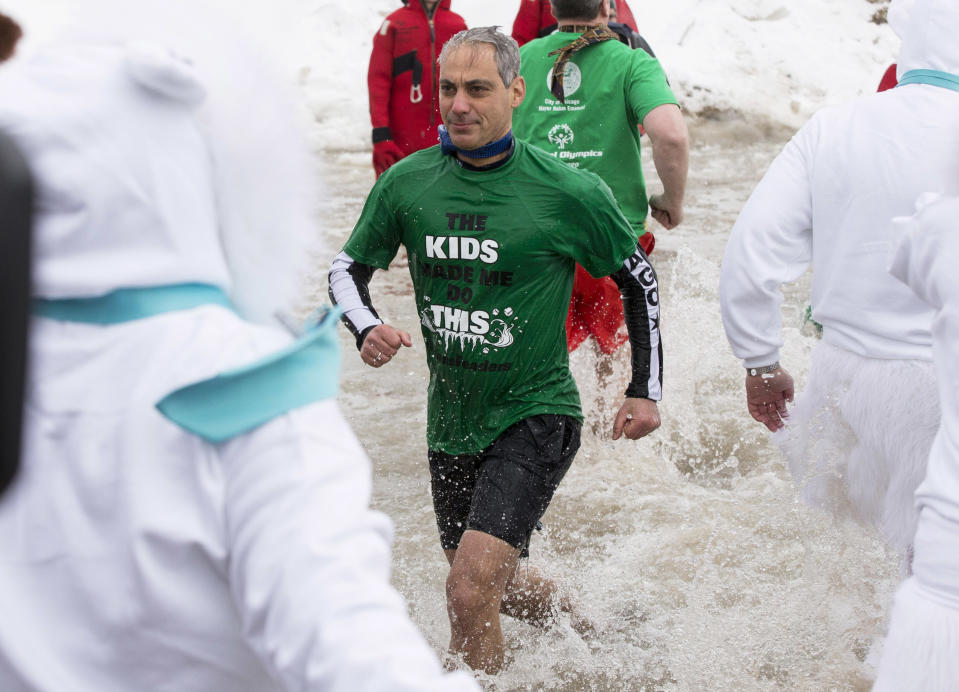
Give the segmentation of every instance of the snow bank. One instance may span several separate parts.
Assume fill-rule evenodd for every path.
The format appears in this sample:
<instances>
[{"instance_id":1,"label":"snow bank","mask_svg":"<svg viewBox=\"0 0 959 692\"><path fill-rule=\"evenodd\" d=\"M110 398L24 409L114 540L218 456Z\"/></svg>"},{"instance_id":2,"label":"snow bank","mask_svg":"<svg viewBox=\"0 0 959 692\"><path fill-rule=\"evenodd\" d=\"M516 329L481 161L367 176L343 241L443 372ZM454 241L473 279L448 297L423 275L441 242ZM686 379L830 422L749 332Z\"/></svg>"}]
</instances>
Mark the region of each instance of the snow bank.
<instances>
[{"instance_id":1,"label":"snow bank","mask_svg":"<svg viewBox=\"0 0 959 692\"><path fill-rule=\"evenodd\" d=\"M880 5L862 0L673 0L669 3L644 2L636 12L641 31L660 57L684 107L691 113L715 111L761 117L796 127L821 107L874 91L886 66L896 59L899 41L887 24L877 25L870 20Z\"/></svg>"},{"instance_id":2,"label":"snow bank","mask_svg":"<svg viewBox=\"0 0 959 692\"><path fill-rule=\"evenodd\" d=\"M872 23L871 17L882 4L863 0L673 0L666 2L633 0L631 5L642 32L658 54L687 113L706 118L764 120L797 128L818 108L874 90L885 67L895 59L899 43L889 26ZM400 6L399 0L283 0L234 2L219 0L272 46L293 79L299 80L315 122L314 139L316 147L332 152L368 150L370 129L366 89L366 71L374 33L388 13ZM23 21L30 41L51 33L72 0L0 0L0 7ZM469 25L499 24L509 32L520 0L453 0L453 9L463 15Z\"/></svg>"},{"instance_id":3,"label":"snow bank","mask_svg":"<svg viewBox=\"0 0 959 692\"><path fill-rule=\"evenodd\" d=\"M797 128L818 108L875 90L882 72L898 53L898 40L887 24L875 25L870 19L880 5L861 0L676 0L657 2L636 0L630 4L642 31L660 58L687 113L708 117L763 119ZM398 0L369 0L351 4L313 0L311 12L325 28L309 58L310 75L304 86L328 148L351 149L370 146L365 77L372 37L384 16L400 5ZM469 25L499 24L510 31L519 0L453 0L453 9L463 15Z\"/></svg>"}]
</instances>

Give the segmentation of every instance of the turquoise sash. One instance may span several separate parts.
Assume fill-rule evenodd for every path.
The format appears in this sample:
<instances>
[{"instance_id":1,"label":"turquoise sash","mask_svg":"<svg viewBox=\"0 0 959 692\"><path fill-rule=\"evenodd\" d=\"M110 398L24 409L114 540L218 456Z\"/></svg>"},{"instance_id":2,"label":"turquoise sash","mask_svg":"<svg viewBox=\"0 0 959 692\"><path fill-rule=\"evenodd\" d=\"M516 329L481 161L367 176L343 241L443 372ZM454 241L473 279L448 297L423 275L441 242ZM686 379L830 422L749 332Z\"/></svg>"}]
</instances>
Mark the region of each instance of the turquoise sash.
<instances>
[{"instance_id":1,"label":"turquoise sash","mask_svg":"<svg viewBox=\"0 0 959 692\"><path fill-rule=\"evenodd\" d=\"M337 394L340 356L335 326L339 308L318 312L308 320L299 339L285 348L246 365L223 372L211 378L185 386L168 394L155 405L161 414L182 428L212 443L220 443L247 432L283 414L318 401L335 398ZM100 297L64 299L33 299L33 315L55 320L100 325L114 325L211 304L233 309L226 295L220 288L207 284L192 283L164 286L120 289Z\"/></svg>"},{"instance_id":2,"label":"turquoise sash","mask_svg":"<svg viewBox=\"0 0 959 692\"><path fill-rule=\"evenodd\" d=\"M166 417L181 427L212 443L220 443L253 429L280 415L321 400L332 399L337 396L340 354L336 331L336 318L340 312L338 308L322 313L315 324L307 327L303 336L290 346L247 365L224 372L212 378L189 385L170 393L156 404L157 409Z\"/></svg>"},{"instance_id":3,"label":"turquoise sash","mask_svg":"<svg viewBox=\"0 0 959 692\"><path fill-rule=\"evenodd\" d=\"M959 76L949 73L941 71L925 69L918 69L916 70L911 70L905 73L897 86L902 86L910 84L925 84L948 89L959 92Z\"/></svg>"},{"instance_id":4,"label":"turquoise sash","mask_svg":"<svg viewBox=\"0 0 959 692\"><path fill-rule=\"evenodd\" d=\"M33 300L32 313L36 316L62 321L104 325L112 325L150 317L169 312L189 309L209 304L217 304L232 310L232 305L223 290L214 285L195 283L162 286L119 289L102 296L86 298L51 299L37 298Z\"/></svg>"}]
</instances>

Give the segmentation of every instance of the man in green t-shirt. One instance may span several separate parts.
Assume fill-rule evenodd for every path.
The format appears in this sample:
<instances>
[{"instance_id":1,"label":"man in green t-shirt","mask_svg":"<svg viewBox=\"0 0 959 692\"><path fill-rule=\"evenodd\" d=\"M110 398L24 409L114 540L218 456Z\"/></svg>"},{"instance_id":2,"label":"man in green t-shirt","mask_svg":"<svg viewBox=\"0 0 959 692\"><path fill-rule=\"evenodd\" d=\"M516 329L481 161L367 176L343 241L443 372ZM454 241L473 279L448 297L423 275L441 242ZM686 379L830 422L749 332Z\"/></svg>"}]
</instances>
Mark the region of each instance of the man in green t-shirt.
<instances>
[{"instance_id":1,"label":"man in green t-shirt","mask_svg":"<svg viewBox=\"0 0 959 692\"><path fill-rule=\"evenodd\" d=\"M383 323L373 309L367 285L376 268L386 269L402 244L406 248L430 374L427 434L433 500L442 546L451 565L446 587L452 631L450 649L472 667L494 672L503 665L504 651L499 612L546 624L555 608L571 610L569 599L558 595L555 585L533 569L515 570L532 533L578 449L582 412L563 337L565 315L577 262L596 276L614 275L622 288L632 348L633 377L613 425L613 437L640 438L659 426L662 362L656 277L629 224L616 205L608 187L596 176L565 166L538 149L512 137L512 114L525 95L516 42L490 27L460 32L445 45L440 57L441 144L413 154L392 166L376 181L351 236L330 270L330 296L344 311L344 322L356 337L362 360L378 368L412 342L410 334Z\"/></svg>"},{"instance_id":2,"label":"man in green t-shirt","mask_svg":"<svg viewBox=\"0 0 959 692\"><path fill-rule=\"evenodd\" d=\"M557 32L525 44L521 49L522 73L527 85L527 97L514 113L514 133L562 162L596 173L607 183L647 253L651 253L655 240L645 227L650 206L654 217L669 230L681 222L688 164L688 138L685 122L658 60L640 50L630 50L607 26L610 8L608 0L552 0L552 10L559 23ZM578 272L569 316L568 337L570 351L591 334L603 352L610 353L624 342L619 333L623 318L617 301L607 306L610 293L615 300L616 290L608 280L593 280ZM648 198L642 169L639 124L645 128L652 145L654 163L665 191Z\"/></svg>"}]
</instances>

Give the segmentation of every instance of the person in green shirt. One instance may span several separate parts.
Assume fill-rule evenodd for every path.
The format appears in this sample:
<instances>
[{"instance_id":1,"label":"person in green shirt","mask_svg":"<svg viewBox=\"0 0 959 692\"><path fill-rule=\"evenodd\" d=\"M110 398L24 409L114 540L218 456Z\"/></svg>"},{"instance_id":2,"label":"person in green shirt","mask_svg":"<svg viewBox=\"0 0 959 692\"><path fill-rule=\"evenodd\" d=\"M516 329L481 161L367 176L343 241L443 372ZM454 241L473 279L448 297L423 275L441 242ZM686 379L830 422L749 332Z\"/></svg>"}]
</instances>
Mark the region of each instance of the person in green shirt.
<instances>
[{"instance_id":1,"label":"person in green shirt","mask_svg":"<svg viewBox=\"0 0 959 692\"><path fill-rule=\"evenodd\" d=\"M654 217L669 229L681 223L688 165L688 137L685 122L659 62L643 51L632 50L617 40L617 35L605 30L609 17L609 0L552 0L552 9L559 22L558 32L525 44L521 49L522 73L527 85L527 98L514 112L514 131L519 136L564 162L597 173L609 186L638 237L646 232L645 221L650 207ZM639 124L645 128L653 149L654 163L665 191L647 198L641 162ZM601 29L588 44L576 45L587 31ZM562 62L562 87L554 83L553 72Z\"/></svg>"},{"instance_id":2,"label":"person in green shirt","mask_svg":"<svg viewBox=\"0 0 959 692\"><path fill-rule=\"evenodd\" d=\"M495 673L504 663L504 648L499 612L546 625L555 609L572 610L569 598L558 594L555 584L532 569L517 570L518 559L527 552L530 536L578 450L582 412L563 337L565 316L577 261L595 276L614 275L622 288L632 348L633 377L613 424L613 438L639 439L659 426L662 362L656 275L630 226L600 177L569 167L511 135L512 112L525 97L517 44L492 26L460 32L447 43L440 56L441 144L415 153L395 164L376 181L348 242L334 260L330 273L330 295L356 339L362 361L377 369L390 361L400 348L412 345L412 335L380 321L369 297L368 283L376 268L386 269L402 244L406 249L430 375L427 434L432 494L442 546L450 563L447 594L451 625L450 650L472 667Z\"/></svg>"},{"instance_id":3,"label":"person in green shirt","mask_svg":"<svg viewBox=\"0 0 959 692\"><path fill-rule=\"evenodd\" d=\"M668 230L681 223L688 165L688 137L685 122L658 60L643 51L629 49L607 26L610 10L609 0L552 0L552 10L559 23L557 32L521 46L522 73L527 85L527 97L514 113L515 135L535 145L564 163L596 173L609 185L619 205L647 253L652 253L654 237L647 229L647 215L651 206L653 216ZM609 280L595 280L578 271L567 327L570 351L592 334L603 353L611 353L625 341L621 336L622 314L616 299L616 289ZM641 162L640 125L644 126L652 146L653 159L665 191L648 198Z\"/></svg>"}]
</instances>

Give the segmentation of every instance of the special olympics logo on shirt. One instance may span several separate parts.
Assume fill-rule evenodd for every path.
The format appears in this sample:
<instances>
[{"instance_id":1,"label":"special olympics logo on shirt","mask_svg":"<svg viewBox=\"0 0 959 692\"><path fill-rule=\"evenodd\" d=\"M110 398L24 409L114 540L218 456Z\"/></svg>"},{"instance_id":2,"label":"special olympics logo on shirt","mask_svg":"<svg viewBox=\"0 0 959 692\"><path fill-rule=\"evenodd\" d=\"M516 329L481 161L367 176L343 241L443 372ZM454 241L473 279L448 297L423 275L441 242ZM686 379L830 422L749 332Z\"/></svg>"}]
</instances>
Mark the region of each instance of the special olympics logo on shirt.
<instances>
[{"instance_id":1,"label":"special olympics logo on shirt","mask_svg":"<svg viewBox=\"0 0 959 692\"><path fill-rule=\"evenodd\" d=\"M574 132L567 124L562 123L553 126L548 133L548 140L562 150L574 141Z\"/></svg>"},{"instance_id":2,"label":"special olympics logo on shirt","mask_svg":"<svg viewBox=\"0 0 959 692\"><path fill-rule=\"evenodd\" d=\"M563 79L564 94L567 98L576 92L581 85L582 81L582 74L580 69L574 62L567 62L564 70ZM547 90L551 91L553 82L551 69L546 76Z\"/></svg>"}]
</instances>

